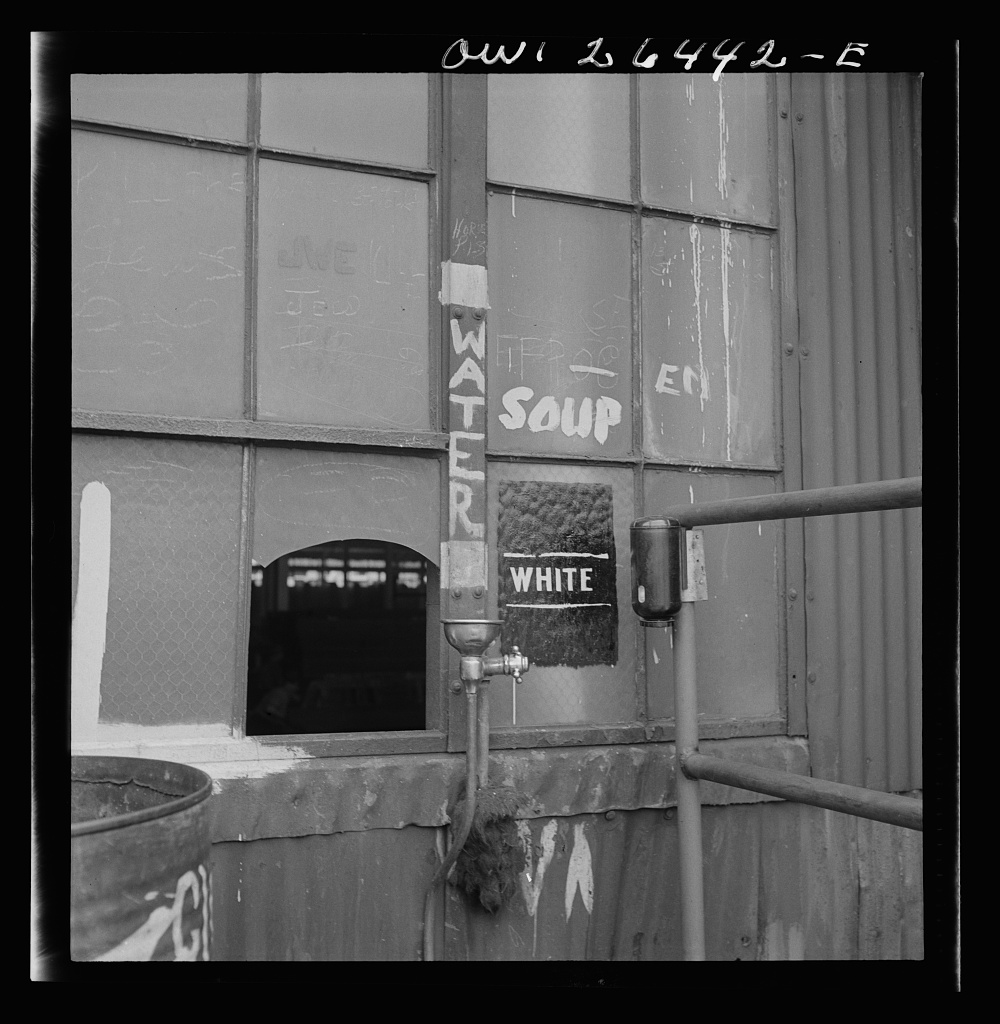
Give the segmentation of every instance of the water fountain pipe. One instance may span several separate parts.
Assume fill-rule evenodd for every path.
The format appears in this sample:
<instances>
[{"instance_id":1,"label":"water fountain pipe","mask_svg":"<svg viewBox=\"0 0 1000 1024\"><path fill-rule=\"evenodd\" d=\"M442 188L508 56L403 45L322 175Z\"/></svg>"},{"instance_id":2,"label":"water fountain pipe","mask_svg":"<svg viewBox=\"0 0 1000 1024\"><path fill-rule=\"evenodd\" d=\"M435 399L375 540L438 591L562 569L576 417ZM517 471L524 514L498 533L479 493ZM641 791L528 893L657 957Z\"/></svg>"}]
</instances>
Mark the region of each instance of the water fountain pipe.
<instances>
[{"instance_id":1,"label":"water fountain pipe","mask_svg":"<svg viewBox=\"0 0 1000 1024\"><path fill-rule=\"evenodd\" d=\"M467 710L466 791L466 796L463 820L454 836L450 849L438 867L432 879L425 898L423 937L423 960L434 961L435 896L438 887L446 878L466 842L474 821L477 791L476 779L477 769L477 688L474 683L466 686Z\"/></svg>"},{"instance_id":2,"label":"water fountain pipe","mask_svg":"<svg viewBox=\"0 0 1000 1024\"><path fill-rule=\"evenodd\" d=\"M425 898L423 941L424 960L434 960L434 898L438 885L445 880L463 848L474 822L478 789L486 785L488 776L489 734L488 683L490 675L509 674L520 684L522 673L529 671L529 660L514 647L512 654L486 658L485 652L499 636L502 620L442 620L447 641L461 654L460 671L461 685L465 688L467 699L466 792L463 819L449 850L433 876Z\"/></svg>"}]
</instances>

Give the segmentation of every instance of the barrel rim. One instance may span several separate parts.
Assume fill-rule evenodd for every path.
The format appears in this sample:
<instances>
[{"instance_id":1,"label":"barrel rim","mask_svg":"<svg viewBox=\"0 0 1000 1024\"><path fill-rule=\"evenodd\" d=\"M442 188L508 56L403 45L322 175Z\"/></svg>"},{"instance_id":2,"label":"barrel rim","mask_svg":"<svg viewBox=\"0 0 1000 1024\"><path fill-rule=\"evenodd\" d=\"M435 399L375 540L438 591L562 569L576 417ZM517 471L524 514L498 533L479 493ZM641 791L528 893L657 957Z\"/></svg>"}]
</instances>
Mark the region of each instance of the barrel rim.
<instances>
[{"instance_id":1,"label":"barrel rim","mask_svg":"<svg viewBox=\"0 0 1000 1024\"><path fill-rule=\"evenodd\" d=\"M71 758L71 781L99 781L78 777L74 769L78 762L89 761L112 765L118 763L123 769L128 765L140 762L145 766L181 767L199 777L199 786L193 793L172 799L157 806L110 817L75 823L71 823L71 838L123 828L175 814L199 804L208 798L212 789L212 778L200 769L179 762L165 761L160 759L93 756L80 755Z\"/></svg>"}]
</instances>

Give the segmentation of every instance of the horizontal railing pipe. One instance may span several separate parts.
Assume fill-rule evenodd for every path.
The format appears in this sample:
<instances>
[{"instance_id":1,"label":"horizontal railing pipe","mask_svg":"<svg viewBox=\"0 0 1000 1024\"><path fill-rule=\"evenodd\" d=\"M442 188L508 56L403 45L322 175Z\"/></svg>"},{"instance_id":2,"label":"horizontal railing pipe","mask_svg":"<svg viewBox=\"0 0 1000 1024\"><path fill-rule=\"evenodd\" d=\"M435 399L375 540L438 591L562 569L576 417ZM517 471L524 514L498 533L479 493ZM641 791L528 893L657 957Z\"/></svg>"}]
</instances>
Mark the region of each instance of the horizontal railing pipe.
<instances>
[{"instance_id":1,"label":"horizontal railing pipe","mask_svg":"<svg viewBox=\"0 0 1000 1024\"><path fill-rule=\"evenodd\" d=\"M726 499L690 504L679 504L657 511L657 515L676 520L683 526L689 528L712 525L790 518L798 518L916 507L922 505L922 476L902 479Z\"/></svg>"},{"instance_id":2,"label":"horizontal railing pipe","mask_svg":"<svg viewBox=\"0 0 1000 1024\"><path fill-rule=\"evenodd\" d=\"M804 803L916 830L923 831L922 800L916 799L759 767L745 763L730 761L698 753L691 753L681 757L682 771L690 777L763 793L795 802Z\"/></svg>"}]
</instances>

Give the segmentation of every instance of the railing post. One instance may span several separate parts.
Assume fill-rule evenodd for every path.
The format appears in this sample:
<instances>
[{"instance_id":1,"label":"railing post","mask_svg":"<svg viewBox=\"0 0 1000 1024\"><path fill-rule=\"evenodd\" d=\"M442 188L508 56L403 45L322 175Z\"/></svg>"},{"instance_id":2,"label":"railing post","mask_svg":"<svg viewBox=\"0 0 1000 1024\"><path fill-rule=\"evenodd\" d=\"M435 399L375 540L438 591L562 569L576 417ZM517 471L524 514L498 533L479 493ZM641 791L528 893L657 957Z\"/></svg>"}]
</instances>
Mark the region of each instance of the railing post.
<instances>
[{"instance_id":1,"label":"railing post","mask_svg":"<svg viewBox=\"0 0 1000 1024\"><path fill-rule=\"evenodd\" d=\"M686 776L682 769L682 757L697 751L698 737L694 604L685 601L673 620L674 641L675 713L675 781L677 793L683 952L685 960L705 960L702 840L700 790L698 780Z\"/></svg>"}]
</instances>

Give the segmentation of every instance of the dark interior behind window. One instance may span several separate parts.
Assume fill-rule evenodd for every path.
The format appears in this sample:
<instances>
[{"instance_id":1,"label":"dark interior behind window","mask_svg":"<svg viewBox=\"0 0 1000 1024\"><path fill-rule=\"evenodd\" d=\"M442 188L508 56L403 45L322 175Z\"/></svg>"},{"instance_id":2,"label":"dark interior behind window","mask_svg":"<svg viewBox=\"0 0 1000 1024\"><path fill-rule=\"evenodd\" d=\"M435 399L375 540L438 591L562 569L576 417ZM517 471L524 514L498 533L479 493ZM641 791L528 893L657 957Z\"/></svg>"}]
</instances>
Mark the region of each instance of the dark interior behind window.
<instances>
[{"instance_id":1,"label":"dark interior behind window","mask_svg":"<svg viewBox=\"0 0 1000 1024\"><path fill-rule=\"evenodd\" d=\"M283 555L264 568L255 563L252 576L247 709L247 735L260 735L412 730L425 728L427 561L407 547L376 540L353 539L312 546Z\"/></svg>"}]
</instances>

